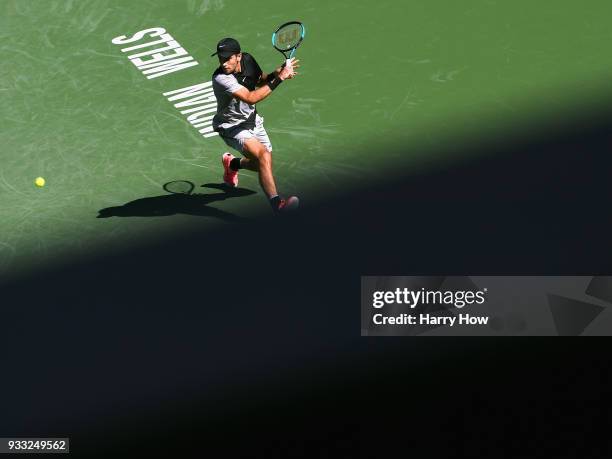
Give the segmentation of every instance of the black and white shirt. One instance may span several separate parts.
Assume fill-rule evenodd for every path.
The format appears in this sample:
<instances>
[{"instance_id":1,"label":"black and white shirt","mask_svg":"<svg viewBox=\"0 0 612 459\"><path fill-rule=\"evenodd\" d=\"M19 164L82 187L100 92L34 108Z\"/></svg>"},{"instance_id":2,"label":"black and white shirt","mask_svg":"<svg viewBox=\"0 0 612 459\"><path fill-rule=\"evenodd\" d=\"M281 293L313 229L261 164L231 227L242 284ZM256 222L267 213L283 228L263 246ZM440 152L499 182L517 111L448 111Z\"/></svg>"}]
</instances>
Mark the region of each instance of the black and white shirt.
<instances>
[{"instance_id":1,"label":"black and white shirt","mask_svg":"<svg viewBox=\"0 0 612 459\"><path fill-rule=\"evenodd\" d=\"M258 82L262 74L262 70L253 57L247 53L243 53L241 63L241 72L227 75L223 72L222 67L217 68L212 77L212 84L215 96L217 100L217 113L213 119L213 129L218 132L234 128L240 125L245 128L250 129L255 125L256 110L255 105L248 104L233 96L233 93L244 87L251 91L255 89Z\"/></svg>"}]
</instances>

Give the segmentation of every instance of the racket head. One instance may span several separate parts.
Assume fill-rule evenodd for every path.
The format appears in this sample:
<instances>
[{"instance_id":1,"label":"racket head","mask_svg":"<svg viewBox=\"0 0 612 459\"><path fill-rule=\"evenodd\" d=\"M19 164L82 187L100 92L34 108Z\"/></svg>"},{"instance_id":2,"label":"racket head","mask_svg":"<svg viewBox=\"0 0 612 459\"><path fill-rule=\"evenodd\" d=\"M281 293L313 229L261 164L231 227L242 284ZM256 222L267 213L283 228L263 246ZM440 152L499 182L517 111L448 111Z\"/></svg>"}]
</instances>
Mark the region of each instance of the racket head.
<instances>
[{"instance_id":1,"label":"racket head","mask_svg":"<svg viewBox=\"0 0 612 459\"><path fill-rule=\"evenodd\" d=\"M195 186L192 182L180 180L181 181L172 181L164 184L163 189L169 193L174 194L179 194L188 195L192 194L193 190L194 190Z\"/></svg>"},{"instance_id":2,"label":"racket head","mask_svg":"<svg viewBox=\"0 0 612 459\"><path fill-rule=\"evenodd\" d=\"M305 37L305 27L300 21L290 21L279 26L272 36L272 43L275 49L282 53L288 60L294 55L295 51Z\"/></svg>"}]
</instances>

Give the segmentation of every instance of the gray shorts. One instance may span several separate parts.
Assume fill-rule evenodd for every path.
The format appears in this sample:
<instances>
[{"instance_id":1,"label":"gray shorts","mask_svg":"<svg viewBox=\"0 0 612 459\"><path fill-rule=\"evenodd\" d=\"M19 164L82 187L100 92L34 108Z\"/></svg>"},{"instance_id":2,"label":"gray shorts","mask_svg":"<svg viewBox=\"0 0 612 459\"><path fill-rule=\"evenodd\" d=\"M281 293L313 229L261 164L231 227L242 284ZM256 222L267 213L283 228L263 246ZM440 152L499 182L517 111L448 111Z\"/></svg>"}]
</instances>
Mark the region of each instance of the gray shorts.
<instances>
[{"instance_id":1,"label":"gray shorts","mask_svg":"<svg viewBox=\"0 0 612 459\"><path fill-rule=\"evenodd\" d=\"M267 133L263 125L264 118L256 114L256 126L252 129L246 129L238 127L233 129L228 129L220 136L228 146L242 153L244 152L244 143L251 138L256 138L260 142L272 153L272 146Z\"/></svg>"}]
</instances>

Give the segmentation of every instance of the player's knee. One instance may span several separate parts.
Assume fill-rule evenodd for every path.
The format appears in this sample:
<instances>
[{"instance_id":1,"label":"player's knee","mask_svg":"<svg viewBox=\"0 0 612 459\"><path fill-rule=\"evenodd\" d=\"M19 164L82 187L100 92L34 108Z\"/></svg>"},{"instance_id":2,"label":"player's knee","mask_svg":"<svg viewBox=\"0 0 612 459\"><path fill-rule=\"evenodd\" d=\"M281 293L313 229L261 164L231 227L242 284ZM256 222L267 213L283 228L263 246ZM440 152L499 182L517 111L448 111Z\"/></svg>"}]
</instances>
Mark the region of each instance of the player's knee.
<instances>
[{"instance_id":1,"label":"player's knee","mask_svg":"<svg viewBox=\"0 0 612 459\"><path fill-rule=\"evenodd\" d=\"M271 163L271 154L264 145L260 145L255 148L250 149L249 152L253 160L259 163Z\"/></svg>"},{"instance_id":2,"label":"player's knee","mask_svg":"<svg viewBox=\"0 0 612 459\"><path fill-rule=\"evenodd\" d=\"M257 143L253 143L255 144L246 144L244 150L253 157L253 158L258 159L267 151L266 147L264 145Z\"/></svg>"},{"instance_id":3,"label":"player's knee","mask_svg":"<svg viewBox=\"0 0 612 459\"><path fill-rule=\"evenodd\" d=\"M272 157L270 151L267 150L264 146L259 155L259 162L264 165L270 165L272 161Z\"/></svg>"}]
</instances>

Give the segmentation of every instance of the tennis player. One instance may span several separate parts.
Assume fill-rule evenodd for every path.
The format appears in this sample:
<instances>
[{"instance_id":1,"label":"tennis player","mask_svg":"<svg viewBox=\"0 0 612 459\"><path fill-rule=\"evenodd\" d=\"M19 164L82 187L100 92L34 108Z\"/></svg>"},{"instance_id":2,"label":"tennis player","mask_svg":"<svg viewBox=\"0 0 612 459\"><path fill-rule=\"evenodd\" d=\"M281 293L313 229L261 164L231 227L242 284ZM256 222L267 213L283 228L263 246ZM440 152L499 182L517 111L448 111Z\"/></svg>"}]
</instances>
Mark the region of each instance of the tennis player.
<instances>
[{"instance_id":1,"label":"tennis player","mask_svg":"<svg viewBox=\"0 0 612 459\"><path fill-rule=\"evenodd\" d=\"M238 41L232 38L223 38L217 45L217 50L212 56L218 55L220 65L213 74L212 83L217 102L217 112L213 119L213 129L217 132L227 145L241 153L245 157L239 158L226 151L222 156L222 162L224 169L223 181L229 186L234 187L238 186L238 172L241 168L258 172L260 184L275 212L284 212L296 209L299 205L299 200L295 195L284 199L278 195L272 171L272 146L263 124L264 120L257 112L255 105L266 98L284 81L292 78L297 74L296 70L299 61L294 58L290 62L269 74L263 73L253 56L241 50Z\"/></svg>"}]
</instances>

